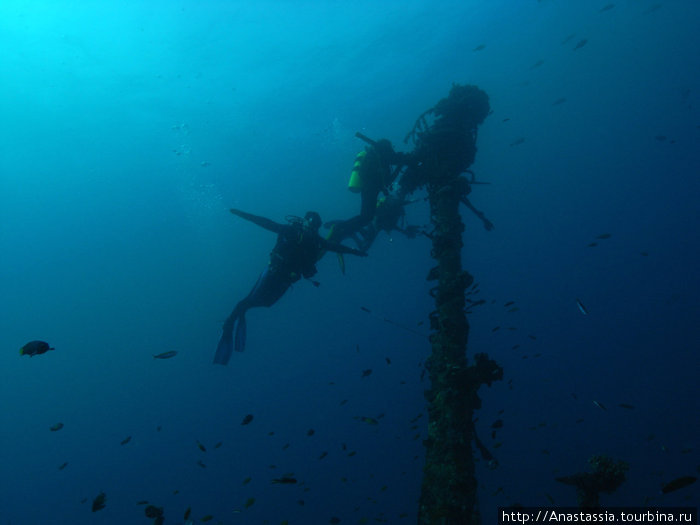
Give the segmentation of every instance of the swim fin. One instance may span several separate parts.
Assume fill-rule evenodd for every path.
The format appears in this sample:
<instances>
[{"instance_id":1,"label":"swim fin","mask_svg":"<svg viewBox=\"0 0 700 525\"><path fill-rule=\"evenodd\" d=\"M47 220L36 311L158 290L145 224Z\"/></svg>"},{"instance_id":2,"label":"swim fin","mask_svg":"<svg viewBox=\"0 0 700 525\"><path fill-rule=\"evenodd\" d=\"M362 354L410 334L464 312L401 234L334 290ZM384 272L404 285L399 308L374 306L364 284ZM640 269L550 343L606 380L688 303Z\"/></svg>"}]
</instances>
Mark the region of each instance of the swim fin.
<instances>
[{"instance_id":1,"label":"swim fin","mask_svg":"<svg viewBox=\"0 0 700 525\"><path fill-rule=\"evenodd\" d=\"M238 319L238 322L236 330L235 343L235 350L238 352L242 352L245 350L246 338L246 334L247 328L245 316L241 315Z\"/></svg>"},{"instance_id":2,"label":"swim fin","mask_svg":"<svg viewBox=\"0 0 700 525\"><path fill-rule=\"evenodd\" d=\"M233 330L225 330L222 335L218 343L213 363L216 364L226 365L230 359L233 351Z\"/></svg>"}]
</instances>

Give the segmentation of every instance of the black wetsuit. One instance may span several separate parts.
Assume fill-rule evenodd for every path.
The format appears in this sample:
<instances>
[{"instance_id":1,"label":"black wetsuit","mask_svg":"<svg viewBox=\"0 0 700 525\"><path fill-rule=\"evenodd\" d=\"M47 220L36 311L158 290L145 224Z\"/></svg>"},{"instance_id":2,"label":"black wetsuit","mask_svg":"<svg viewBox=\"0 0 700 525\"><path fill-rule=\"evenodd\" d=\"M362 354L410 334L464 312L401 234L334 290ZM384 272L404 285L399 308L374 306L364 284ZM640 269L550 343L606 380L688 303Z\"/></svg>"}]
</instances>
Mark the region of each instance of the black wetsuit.
<instances>
[{"instance_id":1,"label":"black wetsuit","mask_svg":"<svg viewBox=\"0 0 700 525\"><path fill-rule=\"evenodd\" d=\"M328 251L366 256L366 253L328 241L319 236L318 232L304 227L302 223L280 224L265 218L256 216L235 210L230 210L235 214L277 234L277 241L270 255L270 261L247 296L239 302L224 323L222 336L219 342L214 360L215 364L227 364L233 350L243 351L245 346L246 332L246 323L245 314L248 309L255 307L270 307L282 297L289 287L303 277L309 278L316 274L316 262ZM233 331L237 323L236 334L234 348Z\"/></svg>"}]
</instances>

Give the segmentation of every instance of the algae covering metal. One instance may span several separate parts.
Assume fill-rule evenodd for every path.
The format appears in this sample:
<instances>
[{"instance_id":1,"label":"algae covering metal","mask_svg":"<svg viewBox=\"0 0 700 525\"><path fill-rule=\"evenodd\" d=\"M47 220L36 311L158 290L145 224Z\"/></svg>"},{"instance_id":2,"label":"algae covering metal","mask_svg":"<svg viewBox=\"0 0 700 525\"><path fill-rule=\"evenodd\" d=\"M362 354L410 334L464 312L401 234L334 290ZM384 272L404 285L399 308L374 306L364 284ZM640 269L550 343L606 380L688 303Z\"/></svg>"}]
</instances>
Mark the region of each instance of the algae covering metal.
<instances>
[{"instance_id":1,"label":"algae covering metal","mask_svg":"<svg viewBox=\"0 0 700 525\"><path fill-rule=\"evenodd\" d=\"M477 392L480 386L502 378L502 369L484 354L477 354L469 361L466 354L469 329L465 311L465 291L474 278L462 268L461 257L463 226L459 208L470 191L469 181L464 176L475 157L477 129L489 113L488 95L476 86L454 85L446 98L420 116L407 138L415 143L411 164L401 178L401 193L408 194L421 187L427 187L433 230L429 235L432 241L431 255L436 262L427 278L438 283L430 292L435 301L435 309L430 315L432 353L426 364L432 386L425 393L428 402L429 420L428 436L425 441L426 455L419 507L418 525L466 525L480 523L476 497L477 483L471 444L474 438L473 413L481 405Z\"/></svg>"}]
</instances>

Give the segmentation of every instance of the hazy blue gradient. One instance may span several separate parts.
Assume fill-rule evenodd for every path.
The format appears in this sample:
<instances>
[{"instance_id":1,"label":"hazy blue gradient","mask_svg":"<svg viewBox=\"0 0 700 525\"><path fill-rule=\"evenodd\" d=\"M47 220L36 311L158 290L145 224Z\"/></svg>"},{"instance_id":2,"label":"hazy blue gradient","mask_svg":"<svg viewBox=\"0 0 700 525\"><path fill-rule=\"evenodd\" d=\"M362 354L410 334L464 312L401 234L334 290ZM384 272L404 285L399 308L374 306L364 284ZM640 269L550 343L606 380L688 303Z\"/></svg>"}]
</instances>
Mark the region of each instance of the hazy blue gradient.
<instances>
[{"instance_id":1,"label":"hazy blue gradient","mask_svg":"<svg viewBox=\"0 0 700 525\"><path fill-rule=\"evenodd\" d=\"M274 235L227 213L232 206L279 221L314 208L327 220L351 217L359 211L359 198L345 189L355 155L363 146L353 132L391 139L398 148L418 116L447 94L453 83L476 84L488 93L493 111L480 129L475 173L491 185L475 186L470 199L497 227L489 233L466 208L464 261L488 303L470 314L469 355L486 351L505 368L505 381L484 390L476 430L499 460L495 471L478 462L479 494L484 523L494 523L497 505L576 504L575 491L553 478L585 470L589 456L604 453L631 463L627 481L616 494L602 497L603 505L698 505L700 484L662 496L661 483L699 471L700 210L700 3L693 0L619 0L608 10L604 0L316 1L1 1L0 15L0 525L149 523L138 500L165 507L166 524L182 524L184 511L224 524L326 524L334 515L346 523L415 523L426 426L422 365L430 350L426 338L381 320L385 318L427 335L429 241L381 234L367 259L348 258L344 277L332 255L319 262L318 289L301 281L273 307L248 313L248 349L223 368L211 364L222 322L265 266ZM33 338L46 340L57 350L34 358L18 356L18 348ZM427 203L410 206L409 223L428 223ZM100 491L107 493L107 507L93 515L89 504ZM273 485L270 480L293 471L298 485ZM353 419L384 414L376 427ZM153 360L152 354L176 349L172 360ZM492 439L491 424L498 418L505 422ZM582 316L576 297L590 310ZM516 300L517 313L502 305Z\"/></svg>"}]
</instances>

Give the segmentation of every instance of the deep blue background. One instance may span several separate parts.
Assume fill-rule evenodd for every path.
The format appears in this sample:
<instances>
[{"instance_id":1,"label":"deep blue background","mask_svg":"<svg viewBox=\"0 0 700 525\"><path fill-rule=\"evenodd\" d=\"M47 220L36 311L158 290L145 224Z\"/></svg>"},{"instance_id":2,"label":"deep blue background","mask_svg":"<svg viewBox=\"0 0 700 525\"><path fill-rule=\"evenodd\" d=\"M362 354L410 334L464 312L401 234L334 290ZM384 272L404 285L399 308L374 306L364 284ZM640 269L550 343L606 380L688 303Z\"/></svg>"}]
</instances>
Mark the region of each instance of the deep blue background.
<instances>
[{"instance_id":1,"label":"deep blue background","mask_svg":"<svg viewBox=\"0 0 700 525\"><path fill-rule=\"evenodd\" d=\"M642 1L580 1L223 2L219 1L118 2L2 1L0 8L0 517L1 524L148 523L138 499L165 507L166 523L179 523L190 505L194 520L213 513L215 523L323 524L336 515L344 524L385 518L388 523L415 523L426 427L421 366L430 351L426 338L382 321L386 318L423 333L431 304L425 277L431 265L428 239L380 236L367 259L348 258L345 277L331 255L319 263L319 289L301 281L275 306L248 314L248 349L223 368L210 364L223 320L265 266L275 236L226 212L232 206L276 220L314 208L327 220L357 214L360 199L345 189L355 153L362 147L353 132L391 139L398 148L416 118L448 93L453 82L475 84L488 92L493 112L480 129L475 172L489 186L476 186L470 198L497 226L488 233L467 209L464 260L488 304L473 310L468 353L487 352L505 368L505 381L483 390L477 430L499 460L497 470L478 463L480 508L488 524L499 505L575 504L575 491L553 478L585 470L589 456L604 453L631 463L627 481L605 505L697 505L699 484L661 497L661 484L681 475L698 475L700 310L699 306L700 92L700 4L692 0ZM47 339L57 350L34 358L18 356L18 348L31 339ZM426 203L409 206L408 222L426 224ZM107 494L107 508L92 515L89 502L102 490ZM293 471L300 485L271 485L271 479ZM152 354L176 349L173 360L153 360ZM499 417L505 423L492 440L490 425ZM373 427L353 418L382 415ZM248 427L239 423L248 412L256 417ZM588 307L589 315L579 313L576 297ZM520 310L509 313L503 304L512 300ZM613 236L589 247L602 232Z\"/></svg>"}]
</instances>

